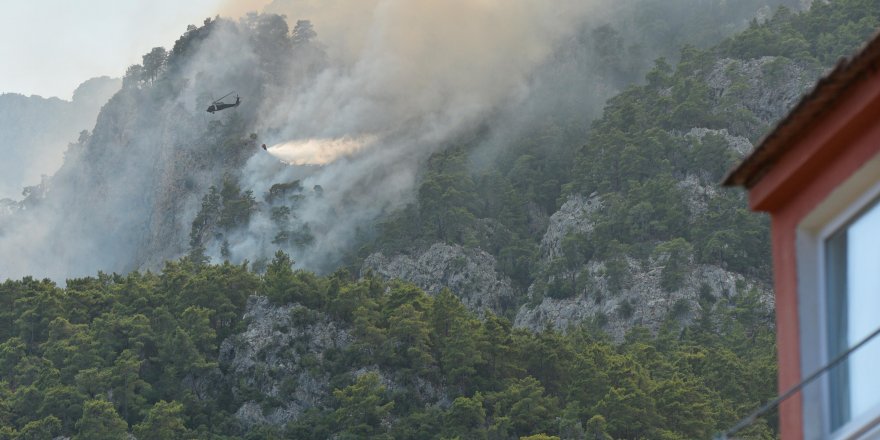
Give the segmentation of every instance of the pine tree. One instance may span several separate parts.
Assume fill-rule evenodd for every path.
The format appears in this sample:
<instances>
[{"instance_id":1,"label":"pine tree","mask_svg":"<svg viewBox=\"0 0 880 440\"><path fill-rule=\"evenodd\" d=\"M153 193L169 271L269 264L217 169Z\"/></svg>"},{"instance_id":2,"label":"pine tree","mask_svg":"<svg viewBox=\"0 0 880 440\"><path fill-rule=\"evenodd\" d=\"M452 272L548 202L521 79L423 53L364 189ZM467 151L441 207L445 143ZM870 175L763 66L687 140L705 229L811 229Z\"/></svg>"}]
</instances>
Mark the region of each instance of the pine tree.
<instances>
[{"instance_id":1,"label":"pine tree","mask_svg":"<svg viewBox=\"0 0 880 440\"><path fill-rule=\"evenodd\" d=\"M385 395L386 389L380 382L378 374L373 371L360 376L355 383L345 388L334 390L333 395L338 401L338 407L333 414L341 438L347 439L362 438L378 439L389 438L384 432L382 425L383 420L387 417L394 406L394 402L388 401Z\"/></svg>"},{"instance_id":2,"label":"pine tree","mask_svg":"<svg viewBox=\"0 0 880 440\"><path fill-rule=\"evenodd\" d=\"M73 440L117 440L124 439L127 434L127 425L114 409L113 404L105 400L90 400L85 402L82 416L76 424L78 433L74 435Z\"/></svg>"},{"instance_id":3,"label":"pine tree","mask_svg":"<svg viewBox=\"0 0 880 440\"><path fill-rule=\"evenodd\" d=\"M134 435L140 440L155 440L178 439L185 438L189 431L185 425L184 420L184 409L182 404L178 402L167 402L163 400L153 405L143 422L135 426L133 430Z\"/></svg>"}]
</instances>

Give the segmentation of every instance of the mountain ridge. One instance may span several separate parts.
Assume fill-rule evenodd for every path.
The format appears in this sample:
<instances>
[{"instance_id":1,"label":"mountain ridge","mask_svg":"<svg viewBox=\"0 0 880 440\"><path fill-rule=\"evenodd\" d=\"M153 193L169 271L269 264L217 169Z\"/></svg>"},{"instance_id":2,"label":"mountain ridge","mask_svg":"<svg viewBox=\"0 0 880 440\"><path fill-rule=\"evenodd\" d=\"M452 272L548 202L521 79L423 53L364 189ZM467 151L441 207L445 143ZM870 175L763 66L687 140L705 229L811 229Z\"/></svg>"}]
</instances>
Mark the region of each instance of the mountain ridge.
<instances>
[{"instance_id":1,"label":"mountain ridge","mask_svg":"<svg viewBox=\"0 0 880 440\"><path fill-rule=\"evenodd\" d=\"M575 115L539 120L504 116L505 105L494 103L488 117L427 129L455 112L445 107L386 137L366 138L362 148L321 166L288 167L257 146L287 141L292 128L335 141L339 127L309 127L310 117L290 113L303 108L352 112L352 132L363 129L362 111L383 100L358 101L336 108L339 86L347 95L364 83L328 67L308 23L298 22L292 34L282 16L253 14L237 22L220 19L190 28L170 53L158 49L128 71L121 90L104 106L93 131L70 147L65 167L0 218L0 324L0 438L300 438L475 438L514 439L705 438L726 428L776 394L776 365L766 218L748 213L742 194L716 187L721 176L836 56L853 48L879 23L877 0L837 0L816 3L800 15L784 8L709 48L684 47L674 62L659 58L641 81L610 97L588 127ZM633 54L618 33L598 25L580 29L583 56ZM202 103L235 78L244 103L234 110L206 116ZM740 434L752 438L776 438L779 423L772 417L757 421ZM27 275L31 259L50 265L65 285ZM591 80L628 63L582 71ZM366 117L370 124L386 123L392 112ZM527 120L517 131L494 131ZM324 275L297 268L327 267ZM261 125L266 111L277 125ZM574 108L587 102L568 95Z\"/></svg>"}]
</instances>

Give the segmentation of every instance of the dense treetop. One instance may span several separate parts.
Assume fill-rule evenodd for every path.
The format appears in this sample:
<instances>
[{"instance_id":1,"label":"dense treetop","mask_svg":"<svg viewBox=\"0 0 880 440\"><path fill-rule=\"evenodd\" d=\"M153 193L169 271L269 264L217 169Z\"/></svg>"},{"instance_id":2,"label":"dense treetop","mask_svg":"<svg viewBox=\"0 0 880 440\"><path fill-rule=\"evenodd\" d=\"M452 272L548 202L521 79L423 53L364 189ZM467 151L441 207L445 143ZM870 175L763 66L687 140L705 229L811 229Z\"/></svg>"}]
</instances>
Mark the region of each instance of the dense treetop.
<instances>
[{"instance_id":1,"label":"dense treetop","mask_svg":"<svg viewBox=\"0 0 880 440\"><path fill-rule=\"evenodd\" d=\"M590 323L564 334L550 328L537 334L512 328L508 320L491 315L478 320L447 290L433 298L411 285L368 277L357 281L342 271L325 278L293 269L290 258L279 252L262 275L250 271L247 265L204 265L186 259L168 263L160 274L136 272L68 280L64 289L47 280L24 279L0 284L0 426L0 438L37 438L64 434L79 438L118 438L124 432L132 432L139 438L329 438L512 438L542 434L572 438L637 438L705 438L735 421L747 410L773 395L775 372L773 333L766 316L754 314L749 295L708 307L696 325L682 330L674 319L656 336L635 328L621 345L615 345ZM256 400L268 409L281 403L274 398L238 388L244 379L227 373L228 365L218 358L218 344L249 324L241 319L249 295L267 295L274 304L300 303L300 324L290 332L305 331L310 313L329 317L354 335L354 342L337 351L318 354L316 368L330 373L334 391L302 418L285 426L246 426L231 416L246 400ZM751 430L758 437L772 438L773 425L759 425ZM426 382L440 392L432 397L424 393Z\"/></svg>"}]
</instances>

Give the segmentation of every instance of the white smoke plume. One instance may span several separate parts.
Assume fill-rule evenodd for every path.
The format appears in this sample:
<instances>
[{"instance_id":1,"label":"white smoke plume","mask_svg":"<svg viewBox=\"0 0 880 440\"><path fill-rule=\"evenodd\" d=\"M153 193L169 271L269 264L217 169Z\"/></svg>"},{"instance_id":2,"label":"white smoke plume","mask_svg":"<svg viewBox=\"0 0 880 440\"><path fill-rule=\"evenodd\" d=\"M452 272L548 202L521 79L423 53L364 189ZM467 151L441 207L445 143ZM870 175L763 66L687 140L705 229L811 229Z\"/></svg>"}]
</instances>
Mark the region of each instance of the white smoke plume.
<instances>
[{"instance_id":1,"label":"white smoke plume","mask_svg":"<svg viewBox=\"0 0 880 440\"><path fill-rule=\"evenodd\" d=\"M270 153L291 164L324 164L306 173L272 165L273 173L266 173L265 155L254 156L242 172L245 187L263 195L271 185L300 174L305 188L323 187L322 197L309 197L295 214L310 227L316 242L294 257L306 268L327 269L350 245L359 227L368 226L376 217L412 199L420 164L431 154L505 105L515 105L527 96L529 75L549 54L587 18L600 20L611 2L568 0L550 2L523 0L340 1L325 2L275 2L266 9L298 18L298 7L318 14L312 20L332 59L328 67L306 84L292 84L261 108L257 133L267 133ZM265 222L257 218L248 232L230 242L233 258L255 258L235 250L251 252L266 245ZM357 17L337 11L362 11Z\"/></svg>"}]
</instances>

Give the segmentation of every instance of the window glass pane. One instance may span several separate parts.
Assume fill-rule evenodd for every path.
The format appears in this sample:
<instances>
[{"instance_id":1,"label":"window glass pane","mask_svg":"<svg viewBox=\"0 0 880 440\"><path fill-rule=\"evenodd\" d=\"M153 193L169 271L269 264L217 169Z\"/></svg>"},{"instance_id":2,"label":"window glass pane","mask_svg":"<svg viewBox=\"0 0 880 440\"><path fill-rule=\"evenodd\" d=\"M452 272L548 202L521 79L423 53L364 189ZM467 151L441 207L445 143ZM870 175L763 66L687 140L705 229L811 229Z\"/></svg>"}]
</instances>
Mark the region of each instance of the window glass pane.
<instances>
[{"instance_id":1,"label":"window glass pane","mask_svg":"<svg viewBox=\"0 0 880 440\"><path fill-rule=\"evenodd\" d=\"M847 329L849 346L857 344L880 326L880 207L876 204L849 227L848 236L847 265ZM851 355L849 364L850 396L851 413L854 417L863 413L880 402L880 375L877 370L877 366L880 361L880 343L872 341Z\"/></svg>"},{"instance_id":2,"label":"window glass pane","mask_svg":"<svg viewBox=\"0 0 880 440\"><path fill-rule=\"evenodd\" d=\"M855 219L830 237L826 243L826 289L828 293L828 335L829 359L861 341L880 326L880 205L874 204ZM877 370L880 360L880 339L867 344L849 356L847 360L829 372L831 399L831 424L834 429L880 405L880 375Z\"/></svg>"}]
</instances>

